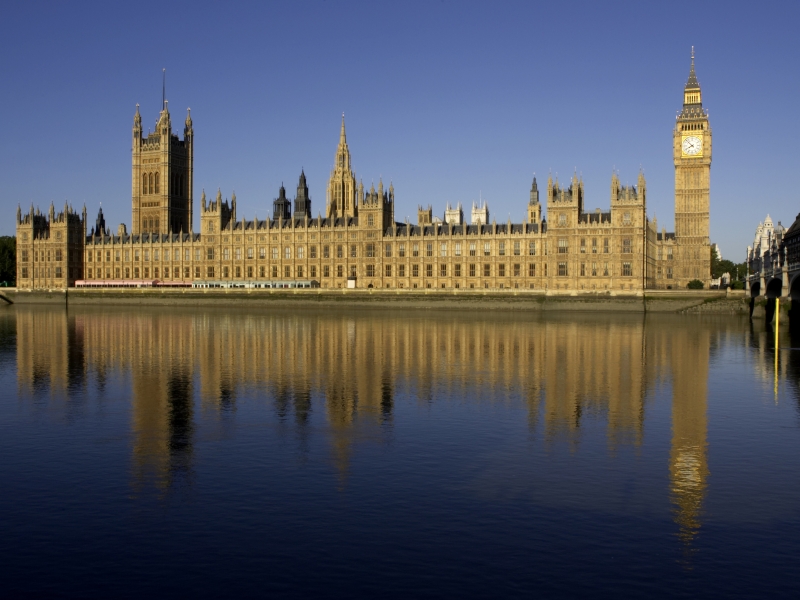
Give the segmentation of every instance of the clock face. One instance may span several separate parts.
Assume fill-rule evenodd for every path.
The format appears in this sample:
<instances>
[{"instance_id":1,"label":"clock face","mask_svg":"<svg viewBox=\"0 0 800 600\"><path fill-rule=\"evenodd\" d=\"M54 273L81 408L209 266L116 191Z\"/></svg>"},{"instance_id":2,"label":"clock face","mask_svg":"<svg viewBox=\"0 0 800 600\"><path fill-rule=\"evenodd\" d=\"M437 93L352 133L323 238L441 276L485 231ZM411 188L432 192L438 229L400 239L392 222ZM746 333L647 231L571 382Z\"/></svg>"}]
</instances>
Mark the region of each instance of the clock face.
<instances>
[{"instance_id":1,"label":"clock face","mask_svg":"<svg viewBox=\"0 0 800 600\"><path fill-rule=\"evenodd\" d=\"M690 156L694 156L700 154L702 150L702 141L699 137L693 136L689 136L682 139L682 150L683 154Z\"/></svg>"}]
</instances>

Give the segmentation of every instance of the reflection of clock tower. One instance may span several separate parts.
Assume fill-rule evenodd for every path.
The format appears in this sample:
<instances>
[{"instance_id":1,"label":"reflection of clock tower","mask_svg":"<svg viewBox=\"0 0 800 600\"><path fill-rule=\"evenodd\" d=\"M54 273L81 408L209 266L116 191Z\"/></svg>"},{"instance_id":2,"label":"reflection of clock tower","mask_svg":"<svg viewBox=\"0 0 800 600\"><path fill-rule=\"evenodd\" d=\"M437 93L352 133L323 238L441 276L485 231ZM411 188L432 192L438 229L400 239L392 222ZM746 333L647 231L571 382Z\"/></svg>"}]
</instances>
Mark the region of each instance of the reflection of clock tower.
<instances>
[{"instance_id":1,"label":"reflection of clock tower","mask_svg":"<svg viewBox=\"0 0 800 600\"><path fill-rule=\"evenodd\" d=\"M694 49L692 49L691 69L684 93L683 109L678 115L673 136L673 146L675 170L675 234L677 249L677 267L675 276L678 286L682 288L691 280L698 279L708 286L710 278L709 194L712 136L707 114L703 108L701 90L694 70Z\"/></svg>"}]
</instances>

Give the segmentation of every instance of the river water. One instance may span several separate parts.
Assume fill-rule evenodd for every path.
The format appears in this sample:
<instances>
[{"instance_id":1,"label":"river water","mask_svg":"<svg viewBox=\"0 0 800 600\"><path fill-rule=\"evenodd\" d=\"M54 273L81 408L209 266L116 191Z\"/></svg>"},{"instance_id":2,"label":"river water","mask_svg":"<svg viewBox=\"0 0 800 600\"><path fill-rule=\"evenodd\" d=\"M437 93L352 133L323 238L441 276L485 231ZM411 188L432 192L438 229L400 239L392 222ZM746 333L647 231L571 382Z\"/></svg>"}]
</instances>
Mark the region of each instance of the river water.
<instances>
[{"instance_id":1,"label":"river water","mask_svg":"<svg viewBox=\"0 0 800 600\"><path fill-rule=\"evenodd\" d=\"M777 372L772 329L739 317L578 314L551 316L476 312L327 310L64 309L9 307L0 311L0 553L3 596L96 597L180 596L185 597L579 597L778 597L796 592L796 560L800 546L800 351L788 330L780 332Z\"/></svg>"}]
</instances>

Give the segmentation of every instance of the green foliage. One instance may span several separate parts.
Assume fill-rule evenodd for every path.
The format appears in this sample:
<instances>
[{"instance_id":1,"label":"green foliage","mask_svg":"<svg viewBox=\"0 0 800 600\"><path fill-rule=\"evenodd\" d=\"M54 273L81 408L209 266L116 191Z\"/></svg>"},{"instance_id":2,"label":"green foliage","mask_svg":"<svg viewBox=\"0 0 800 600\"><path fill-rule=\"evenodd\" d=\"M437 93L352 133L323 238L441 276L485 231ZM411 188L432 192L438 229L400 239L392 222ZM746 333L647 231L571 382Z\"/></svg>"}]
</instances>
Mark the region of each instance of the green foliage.
<instances>
[{"instance_id":1,"label":"green foliage","mask_svg":"<svg viewBox=\"0 0 800 600\"><path fill-rule=\"evenodd\" d=\"M688 289L702 289L704 288L704 284L701 280L695 279L690 281L687 285Z\"/></svg>"},{"instance_id":2,"label":"green foliage","mask_svg":"<svg viewBox=\"0 0 800 600\"><path fill-rule=\"evenodd\" d=\"M16 238L8 236L0 236L0 286L3 282L7 282L7 285L14 285L16 277Z\"/></svg>"},{"instance_id":3,"label":"green foliage","mask_svg":"<svg viewBox=\"0 0 800 600\"><path fill-rule=\"evenodd\" d=\"M745 285L743 281L732 280L730 287L735 290L741 290L745 288Z\"/></svg>"},{"instance_id":4,"label":"green foliage","mask_svg":"<svg viewBox=\"0 0 800 600\"><path fill-rule=\"evenodd\" d=\"M725 272L724 270L720 270L721 263L726 261L720 261L717 256L714 246L712 245L710 248L710 256L711 278L717 278L721 276L721 274Z\"/></svg>"}]
</instances>

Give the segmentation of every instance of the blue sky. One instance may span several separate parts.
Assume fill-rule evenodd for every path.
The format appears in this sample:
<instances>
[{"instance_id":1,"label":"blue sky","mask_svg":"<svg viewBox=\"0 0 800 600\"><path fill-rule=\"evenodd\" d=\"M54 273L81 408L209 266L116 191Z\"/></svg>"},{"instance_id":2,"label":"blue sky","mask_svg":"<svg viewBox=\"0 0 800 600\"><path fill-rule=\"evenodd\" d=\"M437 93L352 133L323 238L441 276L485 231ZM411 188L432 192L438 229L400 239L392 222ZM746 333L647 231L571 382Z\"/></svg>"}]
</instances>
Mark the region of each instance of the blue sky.
<instances>
[{"instance_id":1,"label":"blue sky","mask_svg":"<svg viewBox=\"0 0 800 600\"><path fill-rule=\"evenodd\" d=\"M648 213L669 230L673 229L674 185L671 135L689 68L690 46L696 47L696 66L714 136L711 193L711 236L726 257L740 261L759 221L768 213L788 226L800 210L798 187L800 58L800 2L677 2L474 2L448 0L421 2L296 2L218 3L141 2L133 3L6 3L0 23L0 235L13 234L16 205L86 204L92 220L101 202L109 224L130 223L130 145L135 104L140 103L145 129L154 125L161 101L161 71L167 68L167 95L174 125L181 132L187 106L191 107L195 131L195 212L203 187L208 194L236 192L240 216L265 218L283 181L292 196L302 167L308 178L314 213L324 211L325 189L337 144L341 113L345 111L354 171L367 187L380 178L395 183L397 220L416 216L416 206L431 204L440 216L447 202L469 204L483 195L497 221L522 221L533 173L544 183L549 172L566 181L576 168L585 180L587 209L608 208L611 169L619 170L622 183L635 183L640 165L648 181Z\"/></svg>"}]
</instances>

